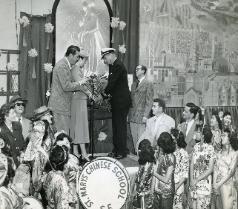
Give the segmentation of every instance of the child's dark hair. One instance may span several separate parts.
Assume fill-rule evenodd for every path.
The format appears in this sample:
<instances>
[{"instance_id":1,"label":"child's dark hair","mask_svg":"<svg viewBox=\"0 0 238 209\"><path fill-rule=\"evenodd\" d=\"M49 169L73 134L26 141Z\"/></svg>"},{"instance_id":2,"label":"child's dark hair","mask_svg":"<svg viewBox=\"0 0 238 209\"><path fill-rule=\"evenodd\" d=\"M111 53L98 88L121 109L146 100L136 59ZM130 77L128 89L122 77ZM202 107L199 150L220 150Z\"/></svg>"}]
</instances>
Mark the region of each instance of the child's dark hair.
<instances>
[{"instance_id":1,"label":"child's dark hair","mask_svg":"<svg viewBox=\"0 0 238 209\"><path fill-rule=\"evenodd\" d=\"M58 141L63 141L65 137L66 138L67 138L70 144L71 144L73 140L72 139L70 136L65 133L61 133L56 137L55 144L54 144L55 146Z\"/></svg>"},{"instance_id":2,"label":"child's dark hair","mask_svg":"<svg viewBox=\"0 0 238 209\"><path fill-rule=\"evenodd\" d=\"M50 154L49 160L51 165L52 165L53 169L63 171L65 163L66 164L68 160L68 154L67 152L63 147L56 145L52 150Z\"/></svg>"},{"instance_id":3,"label":"child's dark hair","mask_svg":"<svg viewBox=\"0 0 238 209\"><path fill-rule=\"evenodd\" d=\"M139 145L139 159L138 161L140 165L144 165L148 162L155 163L155 157L154 155L155 153L152 146L151 145L150 141L147 139L145 139L141 141Z\"/></svg>"}]
</instances>

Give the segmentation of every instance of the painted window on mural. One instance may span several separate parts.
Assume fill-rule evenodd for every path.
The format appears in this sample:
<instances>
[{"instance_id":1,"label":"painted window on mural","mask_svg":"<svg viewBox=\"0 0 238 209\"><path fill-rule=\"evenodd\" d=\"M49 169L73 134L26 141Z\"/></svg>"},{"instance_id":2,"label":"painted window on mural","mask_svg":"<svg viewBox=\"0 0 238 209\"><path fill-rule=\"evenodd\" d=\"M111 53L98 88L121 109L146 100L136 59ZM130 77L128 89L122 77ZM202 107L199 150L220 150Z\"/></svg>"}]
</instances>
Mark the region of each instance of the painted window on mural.
<instances>
[{"instance_id":1,"label":"painted window on mural","mask_svg":"<svg viewBox=\"0 0 238 209\"><path fill-rule=\"evenodd\" d=\"M89 54L88 70L93 72L98 71L106 71L106 66L102 62L100 54L101 48L109 47L110 31L110 19L107 7L103 0L87 0L89 1L81 0L61 0L57 8L56 19L56 61L62 58L68 46L72 44L77 45L84 48Z\"/></svg>"},{"instance_id":2,"label":"painted window on mural","mask_svg":"<svg viewBox=\"0 0 238 209\"><path fill-rule=\"evenodd\" d=\"M17 94L19 94L19 73L18 66L19 50L10 50L0 49L0 106L1 106L9 101L11 97Z\"/></svg>"},{"instance_id":3,"label":"painted window on mural","mask_svg":"<svg viewBox=\"0 0 238 209\"><path fill-rule=\"evenodd\" d=\"M211 106L233 106L238 105L238 0L225 1L201 0L141 0L140 7L140 63L145 65L149 68L148 77L154 81L155 97L160 97L165 99L168 106L183 106L188 102L193 102L198 105Z\"/></svg>"}]
</instances>

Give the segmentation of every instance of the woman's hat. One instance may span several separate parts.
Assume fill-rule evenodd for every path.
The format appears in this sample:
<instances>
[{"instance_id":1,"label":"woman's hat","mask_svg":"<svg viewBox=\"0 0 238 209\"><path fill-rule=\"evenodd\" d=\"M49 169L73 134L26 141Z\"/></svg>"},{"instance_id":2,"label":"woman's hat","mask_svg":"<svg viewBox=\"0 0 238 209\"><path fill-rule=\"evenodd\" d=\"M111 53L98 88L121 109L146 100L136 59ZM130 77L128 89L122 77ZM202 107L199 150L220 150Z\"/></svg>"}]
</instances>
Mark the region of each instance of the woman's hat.
<instances>
[{"instance_id":1,"label":"woman's hat","mask_svg":"<svg viewBox=\"0 0 238 209\"><path fill-rule=\"evenodd\" d=\"M50 108L45 106L42 106L40 107L35 110L31 119L32 120L34 121L39 119L46 114L51 112L51 109Z\"/></svg>"},{"instance_id":2,"label":"woman's hat","mask_svg":"<svg viewBox=\"0 0 238 209\"><path fill-rule=\"evenodd\" d=\"M89 55L86 50L82 49L80 49L79 56L84 58L88 58L89 56Z\"/></svg>"}]
</instances>

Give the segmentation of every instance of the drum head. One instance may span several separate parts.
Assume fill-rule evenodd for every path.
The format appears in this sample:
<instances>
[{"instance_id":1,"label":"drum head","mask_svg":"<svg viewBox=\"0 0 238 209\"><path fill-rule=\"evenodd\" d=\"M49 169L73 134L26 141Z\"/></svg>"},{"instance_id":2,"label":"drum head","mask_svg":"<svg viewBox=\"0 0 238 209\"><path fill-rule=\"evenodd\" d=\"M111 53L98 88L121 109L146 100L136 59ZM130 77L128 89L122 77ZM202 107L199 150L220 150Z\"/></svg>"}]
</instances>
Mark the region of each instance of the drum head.
<instances>
[{"instance_id":1,"label":"drum head","mask_svg":"<svg viewBox=\"0 0 238 209\"><path fill-rule=\"evenodd\" d=\"M33 197L24 197L23 200L25 203L23 207L23 209L44 209L40 201Z\"/></svg>"},{"instance_id":2,"label":"drum head","mask_svg":"<svg viewBox=\"0 0 238 209\"><path fill-rule=\"evenodd\" d=\"M128 197L129 193L129 176L124 166L118 161L112 158L106 157L100 157L85 165L85 166L77 179L77 191L79 198L81 202L85 208L95 209L102 208L107 208L120 209L125 203Z\"/></svg>"}]
</instances>

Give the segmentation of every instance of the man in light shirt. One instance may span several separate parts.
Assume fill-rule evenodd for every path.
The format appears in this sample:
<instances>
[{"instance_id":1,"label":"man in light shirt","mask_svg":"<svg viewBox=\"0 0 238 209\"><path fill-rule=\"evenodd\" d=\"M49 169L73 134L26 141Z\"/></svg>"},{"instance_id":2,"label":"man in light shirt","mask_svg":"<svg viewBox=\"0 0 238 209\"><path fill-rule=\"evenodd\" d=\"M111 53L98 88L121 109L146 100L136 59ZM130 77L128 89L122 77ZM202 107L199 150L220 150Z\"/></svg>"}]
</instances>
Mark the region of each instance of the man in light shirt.
<instances>
[{"instance_id":1,"label":"man in light shirt","mask_svg":"<svg viewBox=\"0 0 238 209\"><path fill-rule=\"evenodd\" d=\"M162 132L166 132L170 133L171 129L174 128L175 128L175 121L173 118L168 115L164 113L165 107L165 102L161 99L154 99L153 102L152 108L152 112L154 116L148 119L146 123L146 129L145 131L140 138L137 143L137 150L139 144L143 139L147 139L151 141L152 146L156 146L156 144L157 140Z\"/></svg>"}]
</instances>

